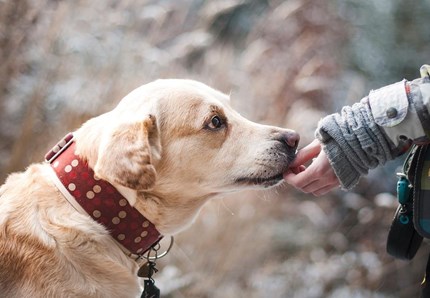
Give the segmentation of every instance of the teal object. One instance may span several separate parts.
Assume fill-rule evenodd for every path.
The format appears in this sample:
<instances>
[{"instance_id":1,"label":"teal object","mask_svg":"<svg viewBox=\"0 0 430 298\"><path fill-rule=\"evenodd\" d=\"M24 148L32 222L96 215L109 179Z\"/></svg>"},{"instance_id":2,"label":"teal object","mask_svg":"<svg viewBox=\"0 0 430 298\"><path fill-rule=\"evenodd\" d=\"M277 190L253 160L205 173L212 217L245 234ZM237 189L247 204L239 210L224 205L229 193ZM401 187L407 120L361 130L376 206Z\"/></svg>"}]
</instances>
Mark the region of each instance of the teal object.
<instances>
[{"instance_id":1,"label":"teal object","mask_svg":"<svg viewBox=\"0 0 430 298\"><path fill-rule=\"evenodd\" d=\"M408 180L405 175L399 175L399 179L397 183L397 196L400 204L406 204L409 200L409 195L410 191L409 184L410 184Z\"/></svg>"},{"instance_id":2,"label":"teal object","mask_svg":"<svg viewBox=\"0 0 430 298\"><path fill-rule=\"evenodd\" d=\"M399 218L400 223L404 225L408 224L409 222L410 221L408 216L406 215L400 215Z\"/></svg>"},{"instance_id":3,"label":"teal object","mask_svg":"<svg viewBox=\"0 0 430 298\"><path fill-rule=\"evenodd\" d=\"M430 220L428 219L421 219L419 220L421 229L423 229L425 232L430 233Z\"/></svg>"}]
</instances>

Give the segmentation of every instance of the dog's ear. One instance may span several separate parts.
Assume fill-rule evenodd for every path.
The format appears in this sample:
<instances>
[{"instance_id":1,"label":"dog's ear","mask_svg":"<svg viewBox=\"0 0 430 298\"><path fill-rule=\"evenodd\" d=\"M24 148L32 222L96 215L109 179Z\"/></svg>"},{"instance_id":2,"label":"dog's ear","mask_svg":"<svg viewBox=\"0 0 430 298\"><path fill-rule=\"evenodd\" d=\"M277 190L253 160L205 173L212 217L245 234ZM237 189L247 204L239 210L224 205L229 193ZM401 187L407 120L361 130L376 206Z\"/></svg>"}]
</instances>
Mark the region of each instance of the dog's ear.
<instances>
[{"instance_id":1,"label":"dog's ear","mask_svg":"<svg viewBox=\"0 0 430 298\"><path fill-rule=\"evenodd\" d=\"M112 129L108 129L103 135L99 148L97 161L94 167L94 171L97 177L120 185L128 188L140 191L149 189L154 185L156 178L156 171L153 162L160 158L161 147L159 139L159 133L155 118L152 114L143 120L138 122L117 125Z\"/></svg>"}]
</instances>

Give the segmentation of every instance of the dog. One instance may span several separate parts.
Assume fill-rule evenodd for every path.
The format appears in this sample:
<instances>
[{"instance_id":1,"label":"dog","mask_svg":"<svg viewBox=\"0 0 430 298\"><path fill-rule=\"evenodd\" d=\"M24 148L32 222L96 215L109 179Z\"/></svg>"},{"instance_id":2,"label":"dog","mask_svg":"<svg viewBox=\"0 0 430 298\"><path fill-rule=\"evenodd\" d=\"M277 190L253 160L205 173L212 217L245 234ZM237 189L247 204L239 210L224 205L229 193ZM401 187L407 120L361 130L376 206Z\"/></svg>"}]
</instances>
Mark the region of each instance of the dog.
<instances>
[{"instance_id":1,"label":"dog","mask_svg":"<svg viewBox=\"0 0 430 298\"><path fill-rule=\"evenodd\" d=\"M25 172L11 174L0 188L0 297L139 297L142 287L137 275L138 265L133 256L142 254L162 237L176 234L189 226L207 201L221 194L251 188L262 189L280 184L294 157L300 136L292 130L254 123L244 118L230 106L228 96L202 83L190 80L167 79L154 81L136 89L123 98L113 110L87 121L80 128L57 144L50 152L46 162L30 165ZM117 201L110 201L112 196L117 196Z\"/></svg>"}]
</instances>

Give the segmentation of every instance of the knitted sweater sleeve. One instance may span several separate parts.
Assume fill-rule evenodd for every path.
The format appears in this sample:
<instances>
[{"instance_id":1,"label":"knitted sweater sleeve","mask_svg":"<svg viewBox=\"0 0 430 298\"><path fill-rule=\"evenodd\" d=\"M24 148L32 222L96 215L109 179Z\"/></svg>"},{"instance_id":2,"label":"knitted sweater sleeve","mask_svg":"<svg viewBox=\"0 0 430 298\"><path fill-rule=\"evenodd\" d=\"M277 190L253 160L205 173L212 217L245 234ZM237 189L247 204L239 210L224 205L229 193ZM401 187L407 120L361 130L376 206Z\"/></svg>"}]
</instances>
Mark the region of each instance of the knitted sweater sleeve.
<instances>
[{"instance_id":1,"label":"knitted sweater sleeve","mask_svg":"<svg viewBox=\"0 0 430 298\"><path fill-rule=\"evenodd\" d=\"M338 113L330 115L321 120L315 135L323 145L324 150L343 188L350 189L358 183L360 176L367 174L368 170L384 164L400 155L409 146L412 141L419 143L424 141L428 142L430 138L430 65L424 65L421 69L422 78L409 82L404 80L373 91L359 102L351 106L346 106Z\"/></svg>"},{"instance_id":2,"label":"knitted sweater sleeve","mask_svg":"<svg viewBox=\"0 0 430 298\"><path fill-rule=\"evenodd\" d=\"M316 136L323 145L323 148L340 182L343 189L351 189L358 183L360 176L367 174L369 169L372 169L393 159L399 154L395 144L388 138L384 132L383 128L377 125L372 114L367 97L350 107L347 106L342 109L340 113L330 115L321 120L318 128L316 132Z\"/></svg>"}]
</instances>

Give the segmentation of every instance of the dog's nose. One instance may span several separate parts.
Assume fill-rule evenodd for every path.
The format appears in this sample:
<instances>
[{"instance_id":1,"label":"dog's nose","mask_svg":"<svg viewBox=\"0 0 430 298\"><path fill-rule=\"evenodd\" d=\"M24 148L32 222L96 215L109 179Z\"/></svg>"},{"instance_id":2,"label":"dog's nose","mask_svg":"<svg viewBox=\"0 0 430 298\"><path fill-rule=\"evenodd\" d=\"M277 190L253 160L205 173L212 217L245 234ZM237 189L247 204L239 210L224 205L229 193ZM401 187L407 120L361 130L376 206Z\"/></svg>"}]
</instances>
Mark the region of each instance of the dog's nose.
<instances>
[{"instance_id":1,"label":"dog's nose","mask_svg":"<svg viewBox=\"0 0 430 298\"><path fill-rule=\"evenodd\" d=\"M284 141L287 145L293 149L296 149L299 143L300 138L299 134L294 131L288 131L283 133L282 134L282 141Z\"/></svg>"}]
</instances>

